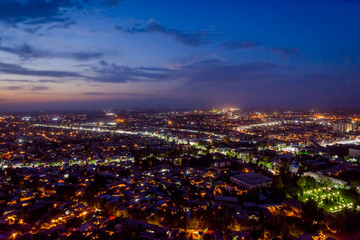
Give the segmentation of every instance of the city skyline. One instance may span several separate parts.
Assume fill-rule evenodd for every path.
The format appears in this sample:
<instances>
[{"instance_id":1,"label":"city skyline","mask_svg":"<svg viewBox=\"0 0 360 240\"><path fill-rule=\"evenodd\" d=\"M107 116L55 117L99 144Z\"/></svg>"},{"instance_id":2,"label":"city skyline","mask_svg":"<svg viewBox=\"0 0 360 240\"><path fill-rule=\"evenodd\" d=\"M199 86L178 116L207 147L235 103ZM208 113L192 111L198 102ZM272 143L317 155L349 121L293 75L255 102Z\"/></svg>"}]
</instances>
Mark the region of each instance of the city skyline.
<instances>
[{"instance_id":1,"label":"city skyline","mask_svg":"<svg viewBox=\"0 0 360 240\"><path fill-rule=\"evenodd\" d=\"M242 108L293 108L358 109L360 81L360 32L357 27L360 22L360 1L321 0L317 1L257 1L253 2L223 1L170 1L152 1L151 5L147 1L113 0L59 0L55 1L35 0L10 0L0 2L0 108L1 112L48 110L82 110L112 108L170 109L221 106L236 106Z\"/></svg>"}]
</instances>

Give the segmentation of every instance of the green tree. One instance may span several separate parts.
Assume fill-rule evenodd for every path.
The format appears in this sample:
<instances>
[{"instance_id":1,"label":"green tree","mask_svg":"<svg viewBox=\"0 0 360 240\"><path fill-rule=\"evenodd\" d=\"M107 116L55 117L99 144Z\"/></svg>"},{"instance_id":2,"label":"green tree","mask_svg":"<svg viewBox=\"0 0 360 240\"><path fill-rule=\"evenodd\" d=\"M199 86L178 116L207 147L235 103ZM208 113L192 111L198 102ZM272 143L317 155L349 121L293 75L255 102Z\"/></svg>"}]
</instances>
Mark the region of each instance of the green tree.
<instances>
[{"instance_id":1,"label":"green tree","mask_svg":"<svg viewBox=\"0 0 360 240\"><path fill-rule=\"evenodd\" d=\"M304 188L305 187L307 182L305 177L302 177L297 180L297 185L301 187L302 188Z\"/></svg>"}]
</instances>

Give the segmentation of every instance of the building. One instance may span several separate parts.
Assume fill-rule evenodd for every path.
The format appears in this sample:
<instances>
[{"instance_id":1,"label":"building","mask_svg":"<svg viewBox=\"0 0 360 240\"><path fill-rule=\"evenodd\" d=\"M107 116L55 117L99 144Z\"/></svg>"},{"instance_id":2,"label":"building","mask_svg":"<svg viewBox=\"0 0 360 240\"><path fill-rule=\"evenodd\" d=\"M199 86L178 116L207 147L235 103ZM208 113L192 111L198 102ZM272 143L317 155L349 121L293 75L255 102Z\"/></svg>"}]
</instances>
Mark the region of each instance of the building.
<instances>
[{"instance_id":1,"label":"building","mask_svg":"<svg viewBox=\"0 0 360 240\"><path fill-rule=\"evenodd\" d=\"M222 168L230 168L232 166L237 162L239 162L235 159L218 159L214 161L214 167L219 169Z\"/></svg>"},{"instance_id":2,"label":"building","mask_svg":"<svg viewBox=\"0 0 360 240\"><path fill-rule=\"evenodd\" d=\"M349 149L349 157L355 158L360 157L360 149L350 148Z\"/></svg>"},{"instance_id":3,"label":"building","mask_svg":"<svg viewBox=\"0 0 360 240\"><path fill-rule=\"evenodd\" d=\"M272 179L268 177L259 174L253 173L242 173L238 175L231 176L230 179L233 183L235 183L240 186L250 190L256 188L267 187L271 185L272 181Z\"/></svg>"},{"instance_id":4,"label":"building","mask_svg":"<svg viewBox=\"0 0 360 240\"><path fill-rule=\"evenodd\" d=\"M238 202L238 197L225 196L221 196L217 195L216 197L215 195L215 201L231 202L236 203Z\"/></svg>"},{"instance_id":5,"label":"building","mask_svg":"<svg viewBox=\"0 0 360 240\"><path fill-rule=\"evenodd\" d=\"M324 175L320 172L304 172L303 174L304 176L308 176L312 177L316 179L320 179L324 178L330 181L336 185L341 186L349 185L348 184L348 182L338 179L330 177L328 177Z\"/></svg>"},{"instance_id":6,"label":"building","mask_svg":"<svg viewBox=\"0 0 360 240\"><path fill-rule=\"evenodd\" d=\"M221 160L215 160L214 163L214 167L217 168L224 168L231 167L232 165L232 161L225 159Z\"/></svg>"},{"instance_id":7,"label":"building","mask_svg":"<svg viewBox=\"0 0 360 240\"><path fill-rule=\"evenodd\" d=\"M347 132L354 131L355 127L354 124L348 123L336 123L338 124L334 124L333 127L334 130L340 132Z\"/></svg>"}]
</instances>

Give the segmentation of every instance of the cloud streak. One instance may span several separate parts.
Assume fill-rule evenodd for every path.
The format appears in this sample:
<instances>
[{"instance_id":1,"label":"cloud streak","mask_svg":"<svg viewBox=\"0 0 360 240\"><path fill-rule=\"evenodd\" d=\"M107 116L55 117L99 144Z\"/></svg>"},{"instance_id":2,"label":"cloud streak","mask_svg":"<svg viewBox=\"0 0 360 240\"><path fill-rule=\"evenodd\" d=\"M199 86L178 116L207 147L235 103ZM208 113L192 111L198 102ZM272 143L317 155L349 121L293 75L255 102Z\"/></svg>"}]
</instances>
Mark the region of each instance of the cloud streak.
<instances>
[{"instance_id":1,"label":"cloud streak","mask_svg":"<svg viewBox=\"0 0 360 240\"><path fill-rule=\"evenodd\" d=\"M261 46L261 44L257 42L253 41L225 41L222 43L222 47L225 49L247 49L254 48L260 46Z\"/></svg>"},{"instance_id":2,"label":"cloud streak","mask_svg":"<svg viewBox=\"0 0 360 240\"><path fill-rule=\"evenodd\" d=\"M202 31L189 31L191 32L179 30L177 29L167 28L155 20L151 18L145 25L140 27L135 26L127 28L124 28L120 26L115 26L116 29L122 32L131 34L140 33L146 33L150 34L155 33L162 34L169 37L182 44L189 46L195 47L206 44L211 43L213 38L214 38L220 35L214 32L204 30Z\"/></svg>"},{"instance_id":3,"label":"cloud streak","mask_svg":"<svg viewBox=\"0 0 360 240\"><path fill-rule=\"evenodd\" d=\"M99 58L102 57L102 53L96 52L54 52L42 50L32 47L26 44L16 47L11 47L3 46L0 41L0 51L1 51L16 55L25 60L35 58L60 58L71 59L81 61L86 61Z\"/></svg>"},{"instance_id":4,"label":"cloud streak","mask_svg":"<svg viewBox=\"0 0 360 240\"><path fill-rule=\"evenodd\" d=\"M31 91L36 92L36 91L40 91L49 90L50 88L46 86L38 85L40 86L33 86L31 89Z\"/></svg>"},{"instance_id":5,"label":"cloud streak","mask_svg":"<svg viewBox=\"0 0 360 240\"><path fill-rule=\"evenodd\" d=\"M297 55L300 51L300 49L298 48L263 48L263 51L267 51L266 52L278 54L285 57L293 57Z\"/></svg>"},{"instance_id":6,"label":"cloud streak","mask_svg":"<svg viewBox=\"0 0 360 240\"><path fill-rule=\"evenodd\" d=\"M2 89L10 91L16 91L24 89L24 87L22 86L10 86L6 87L2 88Z\"/></svg>"},{"instance_id":7,"label":"cloud streak","mask_svg":"<svg viewBox=\"0 0 360 240\"><path fill-rule=\"evenodd\" d=\"M124 96L135 97L148 96L148 94L132 93L113 92L85 92L81 94L92 96Z\"/></svg>"},{"instance_id":8,"label":"cloud streak","mask_svg":"<svg viewBox=\"0 0 360 240\"><path fill-rule=\"evenodd\" d=\"M136 68L132 68L125 66L120 66L113 63L109 63L105 61L100 61L98 65L91 66L91 69L97 76L91 78L93 81L123 83L128 82L161 81L167 80L171 77L170 73L172 71L168 69L156 68L142 68L144 67Z\"/></svg>"},{"instance_id":9,"label":"cloud streak","mask_svg":"<svg viewBox=\"0 0 360 240\"><path fill-rule=\"evenodd\" d=\"M8 74L20 75L27 76L31 76L60 77L83 77L82 75L77 73L65 71L58 71L38 70L32 70L21 66L16 64L12 64L4 63L0 62L0 72Z\"/></svg>"},{"instance_id":10,"label":"cloud streak","mask_svg":"<svg viewBox=\"0 0 360 240\"><path fill-rule=\"evenodd\" d=\"M297 48L276 47L267 47L258 42L254 41L226 41L222 43L222 44L223 49L229 50L240 49L240 50L247 49L253 49L255 48L261 51L271 53L277 54L286 57L292 57L297 56L301 49Z\"/></svg>"},{"instance_id":11,"label":"cloud streak","mask_svg":"<svg viewBox=\"0 0 360 240\"><path fill-rule=\"evenodd\" d=\"M11 91L27 90L25 89L27 89L31 91L31 92L35 92L49 90L50 88L46 86L40 85L26 85L24 86L9 86L1 88L4 90Z\"/></svg>"},{"instance_id":12,"label":"cloud streak","mask_svg":"<svg viewBox=\"0 0 360 240\"><path fill-rule=\"evenodd\" d=\"M39 80L36 82L45 83L63 83L63 81L59 80Z\"/></svg>"},{"instance_id":13,"label":"cloud streak","mask_svg":"<svg viewBox=\"0 0 360 240\"><path fill-rule=\"evenodd\" d=\"M215 59L207 59L187 64L182 63L180 64L172 63L179 67L175 69L144 67L132 68L125 66L119 66L113 63L109 63L101 60L97 65L89 67L97 76L88 79L89 81L117 83L136 82L150 82L171 81L175 81L179 79L184 79L191 85L196 84L213 83L217 82L221 83L241 81L248 79L256 79L259 74L266 73L276 70L279 67L275 64L263 62L255 62L243 64L231 64Z\"/></svg>"},{"instance_id":14,"label":"cloud streak","mask_svg":"<svg viewBox=\"0 0 360 240\"><path fill-rule=\"evenodd\" d=\"M18 83L31 83L35 81L31 80L27 80L21 79L23 80L9 79L4 79L0 80L1 82L5 82Z\"/></svg>"}]
</instances>

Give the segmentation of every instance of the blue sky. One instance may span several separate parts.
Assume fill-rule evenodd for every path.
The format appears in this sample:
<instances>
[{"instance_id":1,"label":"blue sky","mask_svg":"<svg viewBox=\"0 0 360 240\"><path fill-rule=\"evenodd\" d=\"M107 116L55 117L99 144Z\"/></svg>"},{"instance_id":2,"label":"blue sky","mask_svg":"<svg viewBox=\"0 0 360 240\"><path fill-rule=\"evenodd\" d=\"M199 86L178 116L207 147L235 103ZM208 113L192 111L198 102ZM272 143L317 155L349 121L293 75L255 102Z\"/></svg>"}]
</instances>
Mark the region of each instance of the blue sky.
<instances>
[{"instance_id":1,"label":"blue sky","mask_svg":"<svg viewBox=\"0 0 360 240\"><path fill-rule=\"evenodd\" d=\"M0 6L0 111L101 109L108 108L190 108L228 106L237 106L241 108L334 108L359 109L360 65L360 1L352 0L253 1L207 0L191 1L97 0L2 0Z\"/></svg>"}]
</instances>

